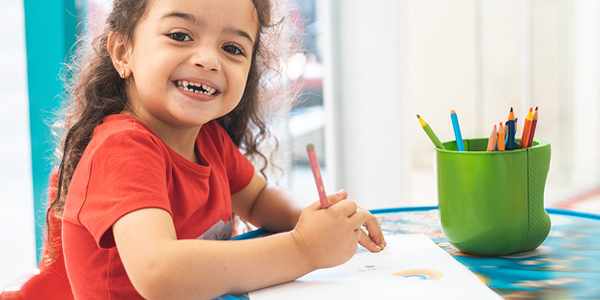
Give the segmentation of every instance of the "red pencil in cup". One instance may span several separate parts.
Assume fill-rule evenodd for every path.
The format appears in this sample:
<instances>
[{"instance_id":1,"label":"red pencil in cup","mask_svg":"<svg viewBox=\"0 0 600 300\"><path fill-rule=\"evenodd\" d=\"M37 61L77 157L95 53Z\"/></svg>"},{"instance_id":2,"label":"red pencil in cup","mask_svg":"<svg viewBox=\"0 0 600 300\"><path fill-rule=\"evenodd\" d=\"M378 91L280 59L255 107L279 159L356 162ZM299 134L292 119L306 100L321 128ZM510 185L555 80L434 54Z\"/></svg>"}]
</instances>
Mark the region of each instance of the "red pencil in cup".
<instances>
[{"instance_id":1,"label":"red pencil in cup","mask_svg":"<svg viewBox=\"0 0 600 300\"><path fill-rule=\"evenodd\" d=\"M522 148L526 148L531 146L529 143L529 138L531 131L531 126L533 117L532 116L532 108L530 108L527 114L525 122L521 139L522 144Z\"/></svg>"},{"instance_id":2,"label":"red pencil in cup","mask_svg":"<svg viewBox=\"0 0 600 300\"><path fill-rule=\"evenodd\" d=\"M531 147L533 142L533 138L534 136L537 123L538 119L538 108L537 105L532 115L531 131L529 137L528 146Z\"/></svg>"},{"instance_id":3,"label":"red pencil in cup","mask_svg":"<svg viewBox=\"0 0 600 300\"><path fill-rule=\"evenodd\" d=\"M314 144L307 144L307 150L310 164L314 177L318 192L320 203L321 201L321 208L324 209L329 208L327 196L325 192L321 174L319 164L314 148Z\"/></svg>"}]
</instances>

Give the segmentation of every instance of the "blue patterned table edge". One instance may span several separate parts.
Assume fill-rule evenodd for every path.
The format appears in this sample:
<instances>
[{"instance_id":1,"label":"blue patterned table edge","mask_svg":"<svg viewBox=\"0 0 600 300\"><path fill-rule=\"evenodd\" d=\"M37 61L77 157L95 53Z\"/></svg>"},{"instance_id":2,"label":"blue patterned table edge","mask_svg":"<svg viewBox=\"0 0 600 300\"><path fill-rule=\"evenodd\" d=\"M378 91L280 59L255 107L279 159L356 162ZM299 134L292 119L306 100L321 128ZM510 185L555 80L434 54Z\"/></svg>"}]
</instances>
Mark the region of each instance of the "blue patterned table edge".
<instances>
[{"instance_id":1,"label":"blue patterned table edge","mask_svg":"<svg viewBox=\"0 0 600 300\"><path fill-rule=\"evenodd\" d=\"M379 218L385 234L423 233L427 235L439 246L472 271L493 290L505 299L600 299L600 215L589 213L550 208L546 208L554 222L549 236L540 247L532 251L499 257L482 257L465 254L453 247L443 236L439 227L439 219L437 215L438 206L418 206L369 210ZM233 238L231 240L253 239L270 233L262 229L258 229ZM225 295L215 299L224 300L249 300L248 294L243 295Z\"/></svg>"}]
</instances>

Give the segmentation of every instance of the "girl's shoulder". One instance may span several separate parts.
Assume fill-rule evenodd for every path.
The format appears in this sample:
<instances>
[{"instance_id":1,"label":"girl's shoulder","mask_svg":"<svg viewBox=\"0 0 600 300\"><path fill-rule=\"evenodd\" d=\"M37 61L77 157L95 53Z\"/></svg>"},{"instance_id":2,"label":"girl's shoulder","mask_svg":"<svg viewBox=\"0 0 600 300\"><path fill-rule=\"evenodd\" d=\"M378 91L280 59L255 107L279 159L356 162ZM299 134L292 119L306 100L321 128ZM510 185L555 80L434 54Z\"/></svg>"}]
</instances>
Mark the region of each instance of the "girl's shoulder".
<instances>
[{"instance_id":1,"label":"girl's shoulder","mask_svg":"<svg viewBox=\"0 0 600 300\"><path fill-rule=\"evenodd\" d=\"M140 121L130 116L119 114L106 116L102 124L98 125L95 130L92 138L86 150L93 153L100 148L130 148L135 151L135 148L142 146L145 148L152 148L161 152L167 151L164 142L150 129Z\"/></svg>"},{"instance_id":2,"label":"girl's shoulder","mask_svg":"<svg viewBox=\"0 0 600 300\"><path fill-rule=\"evenodd\" d=\"M108 136L120 133L135 132L147 133L156 136L147 126L140 121L133 117L127 115L119 114L114 114L106 117L101 124L97 126L94 132L94 137L102 135L108 135Z\"/></svg>"},{"instance_id":3,"label":"girl's shoulder","mask_svg":"<svg viewBox=\"0 0 600 300\"><path fill-rule=\"evenodd\" d=\"M228 134L225 128L216 120L213 120L203 125L201 130L199 134L199 140L204 135L208 137L215 142L223 143L224 142L231 142L231 139Z\"/></svg>"}]
</instances>

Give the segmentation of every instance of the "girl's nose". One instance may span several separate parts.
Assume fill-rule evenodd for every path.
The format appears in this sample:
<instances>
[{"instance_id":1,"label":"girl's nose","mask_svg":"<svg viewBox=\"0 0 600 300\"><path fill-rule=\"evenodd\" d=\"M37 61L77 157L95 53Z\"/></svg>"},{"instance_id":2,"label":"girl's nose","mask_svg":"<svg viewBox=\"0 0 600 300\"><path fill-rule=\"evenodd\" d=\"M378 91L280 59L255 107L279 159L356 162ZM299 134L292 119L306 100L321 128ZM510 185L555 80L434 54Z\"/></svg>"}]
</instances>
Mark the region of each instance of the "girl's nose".
<instances>
[{"instance_id":1,"label":"girl's nose","mask_svg":"<svg viewBox=\"0 0 600 300\"><path fill-rule=\"evenodd\" d=\"M217 50L208 49L208 47L202 47L196 52L193 58L193 63L198 66L208 71L217 71L221 70L219 58L219 54Z\"/></svg>"}]
</instances>

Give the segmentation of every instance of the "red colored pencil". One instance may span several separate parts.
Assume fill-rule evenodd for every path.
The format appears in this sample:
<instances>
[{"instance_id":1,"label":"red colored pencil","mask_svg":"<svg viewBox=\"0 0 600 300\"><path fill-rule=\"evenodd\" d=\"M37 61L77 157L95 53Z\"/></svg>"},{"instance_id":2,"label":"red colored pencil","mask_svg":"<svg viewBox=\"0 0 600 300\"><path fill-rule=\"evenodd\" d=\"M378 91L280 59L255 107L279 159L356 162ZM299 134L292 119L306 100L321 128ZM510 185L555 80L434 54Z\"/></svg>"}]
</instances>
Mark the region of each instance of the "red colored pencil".
<instances>
[{"instance_id":1,"label":"red colored pencil","mask_svg":"<svg viewBox=\"0 0 600 300\"><path fill-rule=\"evenodd\" d=\"M320 170L319 164L314 148L314 144L307 144L307 150L310 164L318 191L319 199L321 203L321 209L325 209L329 207L327 196L324 187Z\"/></svg>"},{"instance_id":2,"label":"red colored pencil","mask_svg":"<svg viewBox=\"0 0 600 300\"><path fill-rule=\"evenodd\" d=\"M522 148L526 148L530 146L529 141L529 137L531 133L532 115L532 108L530 108L527 114L525 122L521 139L522 144Z\"/></svg>"},{"instance_id":3,"label":"red colored pencil","mask_svg":"<svg viewBox=\"0 0 600 300\"><path fill-rule=\"evenodd\" d=\"M534 144L532 144L535 131L537 123L538 117L538 107L536 106L535 110L533 113L532 118L531 129L529 137L528 146L530 147Z\"/></svg>"}]
</instances>

